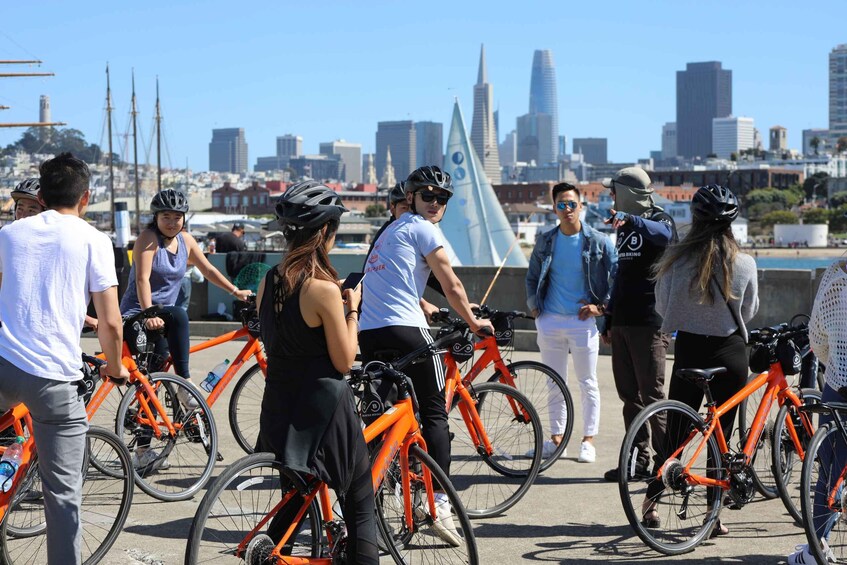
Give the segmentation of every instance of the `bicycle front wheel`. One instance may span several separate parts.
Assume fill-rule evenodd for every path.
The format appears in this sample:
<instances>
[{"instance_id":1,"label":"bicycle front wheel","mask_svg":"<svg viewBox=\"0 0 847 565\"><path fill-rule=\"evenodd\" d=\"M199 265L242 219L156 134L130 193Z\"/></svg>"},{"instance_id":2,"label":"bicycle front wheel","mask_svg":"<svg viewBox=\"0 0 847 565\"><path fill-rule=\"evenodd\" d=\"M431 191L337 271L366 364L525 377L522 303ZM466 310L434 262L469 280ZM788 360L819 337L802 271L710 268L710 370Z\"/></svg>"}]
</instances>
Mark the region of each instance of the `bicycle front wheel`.
<instances>
[{"instance_id":1,"label":"bicycle front wheel","mask_svg":"<svg viewBox=\"0 0 847 565\"><path fill-rule=\"evenodd\" d=\"M807 424L812 430L817 429L812 413L800 413L795 405L789 403L782 406L779 411L775 423L773 433L772 462L777 489L786 509L798 525L802 525L801 504L801 476L807 449L813 437L806 429ZM821 392L816 389L806 388L801 391L804 404L820 403ZM789 433L789 426L794 429L799 441L799 445L795 444L794 440Z\"/></svg>"},{"instance_id":2,"label":"bicycle front wheel","mask_svg":"<svg viewBox=\"0 0 847 565\"><path fill-rule=\"evenodd\" d=\"M844 519L847 514L847 505L843 465L839 465L834 454L843 453L847 448L847 444L834 422L819 428L814 435L807 451L802 471L800 491L803 523L810 551L815 557L817 563L842 562L847 558L847 524Z\"/></svg>"},{"instance_id":3,"label":"bicycle front wheel","mask_svg":"<svg viewBox=\"0 0 847 565\"><path fill-rule=\"evenodd\" d=\"M543 439L539 417L530 401L515 388L498 383L488 383L467 386L471 397L471 405L466 405L464 399L460 399L449 415L451 430L455 433L451 448L451 480L471 518L492 517L500 514L512 507L524 496L535 480L541 465ZM464 405L471 413L478 412L481 429L470 429L463 419L459 407ZM484 432L492 448L490 455L477 438Z\"/></svg>"},{"instance_id":4,"label":"bicycle front wheel","mask_svg":"<svg viewBox=\"0 0 847 565\"><path fill-rule=\"evenodd\" d=\"M265 563L258 553L268 555L278 541L272 531L274 524L273 518L260 526L291 487L289 482L282 478L282 467L270 453L255 453L237 461L225 469L214 481L199 505L189 531L186 552L185 565L193 565L199 563L245 563L245 554L239 550L240 543L254 554L249 563ZM313 501L290 541L283 549L283 554L304 557L321 557L323 542L320 511L317 504ZM286 505L281 511L292 510Z\"/></svg>"},{"instance_id":5,"label":"bicycle front wheel","mask_svg":"<svg viewBox=\"0 0 847 565\"><path fill-rule=\"evenodd\" d=\"M232 392L229 405L229 420L231 429L237 443L247 454L253 453L258 439L260 424L261 405L265 386L265 376L258 364L254 364L239 378Z\"/></svg>"},{"instance_id":6,"label":"bicycle front wheel","mask_svg":"<svg viewBox=\"0 0 847 565\"><path fill-rule=\"evenodd\" d=\"M555 429L557 435L562 435L562 440L552 452L543 457L540 471L544 471L554 464L562 455L568 444L572 434L574 409L572 396L562 376L548 366L536 361L518 361L507 365L509 371L517 389L525 395L535 408L539 415L542 428L542 437L545 439L552 436ZM510 384L498 369L488 382L500 382L504 384Z\"/></svg>"},{"instance_id":7,"label":"bicycle front wheel","mask_svg":"<svg viewBox=\"0 0 847 565\"><path fill-rule=\"evenodd\" d=\"M91 428L87 435L86 471L83 480L80 516L82 533L81 542L81 554L84 565L92 565L99 562L112 546L123 528L131 506L133 491L130 456L126 448L114 433L98 428ZM18 495L10 508L0 534L2 538L2 557L4 563L47 563L46 529L41 481L35 473L33 481L23 484L28 487ZM104 474L91 464L93 457L102 462L108 462L112 471L119 468L124 471L120 478L116 478L114 473ZM29 468L36 471L37 465Z\"/></svg>"},{"instance_id":8,"label":"bicycle front wheel","mask_svg":"<svg viewBox=\"0 0 847 565\"><path fill-rule=\"evenodd\" d=\"M774 499L779 495L772 465L773 458L772 449L775 435L774 430L778 416L779 406L775 400L771 406L765 425L753 454L753 459L751 465L753 481L758 492L766 499ZM767 387L763 386L756 390L749 396L743 399L739 406L738 413L738 424L740 445L744 446ZM759 374L753 374L748 377L748 382L757 377Z\"/></svg>"},{"instance_id":9,"label":"bicycle front wheel","mask_svg":"<svg viewBox=\"0 0 847 565\"><path fill-rule=\"evenodd\" d=\"M697 485L696 478L718 478L723 476L717 442L712 435L707 440L703 435L705 423L698 413L688 406L678 401L666 400L649 405L638 414L624 437L619 458L619 486L621 501L630 525L641 540L650 547L663 554L674 555L691 551L708 536L717 519L721 503L721 488ZM705 440L705 449L700 448Z\"/></svg>"},{"instance_id":10,"label":"bicycle front wheel","mask_svg":"<svg viewBox=\"0 0 847 565\"><path fill-rule=\"evenodd\" d=\"M146 493L160 500L168 502L188 499L203 487L211 477L218 453L218 437L212 412L199 389L190 381L169 373L153 373L147 377L164 414L159 413L143 388L138 388L132 393L125 395L120 405L115 429L133 455L136 484ZM174 433L169 432L165 417L174 429ZM153 430L159 430L158 438Z\"/></svg>"},{"instance_id":11,"label":"bicycle front wheel","mask_svg":"<svg viewBox=\"0 0 847 565\"><path fill-rule=\"evenodd\" d=\"M450 564L478 564L477 548L469 518L456 491L444 472L420 446L412 445L409 449L409 483L405 485L400 474L399 464L392 466L376 496L377 525L388 552L397 564L404 565L437 563ZM429 509L426 480L427 476L431 481L432 492L446 494L447 502L435 501L436 514ZM405 496L407 492L411 500L412 516L410 529L404 509ZM449 530L453 537L445 535L444 528ZM452 543L447 543L445 538L450 539Z\"/></svg>"}]
</instances>

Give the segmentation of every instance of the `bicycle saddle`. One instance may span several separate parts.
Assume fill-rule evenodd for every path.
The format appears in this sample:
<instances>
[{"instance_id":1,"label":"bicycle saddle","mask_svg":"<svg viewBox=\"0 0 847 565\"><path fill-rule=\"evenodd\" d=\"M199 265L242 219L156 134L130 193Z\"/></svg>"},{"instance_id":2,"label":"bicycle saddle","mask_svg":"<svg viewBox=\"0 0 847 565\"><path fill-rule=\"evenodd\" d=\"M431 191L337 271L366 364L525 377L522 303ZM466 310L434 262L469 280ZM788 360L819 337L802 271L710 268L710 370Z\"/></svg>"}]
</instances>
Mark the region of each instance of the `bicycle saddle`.
<instances>
[{"instance_id":1,"label":"bicycle saddle","mask_svg":"<svg viewBox=\"0 0 847 565\"><path fill-rule=\"evenodd\" d=\"M724 367L713 367L715 368L701 369L679 369L677 372L680 377L693 382L708 382L712 380L715 375L726 372L728 370Z\"/></svg>"}]
</instances>

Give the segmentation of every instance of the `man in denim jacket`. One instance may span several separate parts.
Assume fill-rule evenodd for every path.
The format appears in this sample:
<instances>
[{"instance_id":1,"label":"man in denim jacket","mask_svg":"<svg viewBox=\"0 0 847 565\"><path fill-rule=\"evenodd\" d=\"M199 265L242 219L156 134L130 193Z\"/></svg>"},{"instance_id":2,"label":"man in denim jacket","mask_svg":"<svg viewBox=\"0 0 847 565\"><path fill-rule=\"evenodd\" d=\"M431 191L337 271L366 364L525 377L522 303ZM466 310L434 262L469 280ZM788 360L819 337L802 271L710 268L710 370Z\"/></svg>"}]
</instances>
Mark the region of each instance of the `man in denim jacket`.
<instances>
[{"instance_id":1,"label":"man in denim jacket","mask_svg":"<svg viewBox=\"0 0 847 565\"><path fill-rule=\"evenodd\" d=\"M599 430L600 398L596 370L599 348L599 335L605 331L603 316L610 297L611 284L617 268L617 254L609 238L580 221L582 205L579 189L567 183L559 183L553 187L552 194L555 211L560 222L558 227L539 236L531 257L526 281L527 303L536 321L537 339L543 362L558 372L568 382L567 361L569 351L572 355L580 387L583 417L583 435L578 461L590 463L597 459L593 439ZM563 397L551 391L548 401L551 439L544 442L543 457L550 458L562 440L566 422L573 415L567 414Z\"/></svg>"}]
</instances>

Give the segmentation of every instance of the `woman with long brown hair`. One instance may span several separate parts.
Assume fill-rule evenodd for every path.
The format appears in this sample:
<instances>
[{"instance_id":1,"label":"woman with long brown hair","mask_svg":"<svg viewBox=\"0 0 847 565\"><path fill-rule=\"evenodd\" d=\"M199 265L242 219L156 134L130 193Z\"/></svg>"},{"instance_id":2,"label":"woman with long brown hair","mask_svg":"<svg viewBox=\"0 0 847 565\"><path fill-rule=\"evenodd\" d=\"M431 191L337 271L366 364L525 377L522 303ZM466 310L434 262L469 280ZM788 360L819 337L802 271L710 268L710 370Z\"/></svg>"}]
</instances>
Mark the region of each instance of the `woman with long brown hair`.
<instances>
[{"instance_id":1,"label":"woman with long brown hair","mask_svg":"<svg viewBox=\"0 0 847 565\"><path fill-rule=\"evenodd\" d=\"M705 395L699 386L677 376L677 369L726 367L726 373L718 375L709 383L715 401L720 405L744 387L748 376L746 347L747 335L746 324L758 311L757 272L754 258L741 252L732 232L731 223L739 214L737 198L729 189L718 185L710 185L698 189L691 202L692 223L686 236L678 243L669 247L654 268L656 283L656 311L663 317L662 332L676 332L674 363L668 398L681 401L698 411ZM660 520L656 502L663 489L662 481L654 481L649 486L643 508L643 524L648 527L660 527ZM726 438L731 435L736 410L730 410L720 420ZM729 531L718 520L711 535L724 535ZM672 422L667 423L668 434L675 428ZM657 453L657 459L668 455Z\"/></svg>"},{"instance_id":2,"label":"woman with long brown hair","mask_svg":"<svg viewBox=\"0 0 847 565\"><path fill-rule=\"evenodd\" d=\"M335 489L341 501L347 529L347 563L378 564L372 483L368 453L350 389L342 377L351 368L357 349L358 311L361 295L358 289L341 291L327 253L334 244L341 214L346 211L336 193L322 184L309 180L292 185L277 202L276 213L289 248L280 265L270 271L259 287L257 299L262 335L268 359L267 376L260 417L259 450L273 452L285 468L318 478ZM276 517L268 528L269 544L278 541L292 517Z\"/></svg>"}]
</instances>

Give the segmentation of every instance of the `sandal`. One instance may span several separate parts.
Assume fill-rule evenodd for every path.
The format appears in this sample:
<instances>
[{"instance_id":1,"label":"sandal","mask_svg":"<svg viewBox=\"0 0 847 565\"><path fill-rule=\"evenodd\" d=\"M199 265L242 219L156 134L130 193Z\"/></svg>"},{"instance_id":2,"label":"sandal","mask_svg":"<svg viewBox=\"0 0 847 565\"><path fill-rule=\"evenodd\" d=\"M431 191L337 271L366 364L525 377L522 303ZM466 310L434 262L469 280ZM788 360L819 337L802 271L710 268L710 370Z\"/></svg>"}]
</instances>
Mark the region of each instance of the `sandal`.
<instances>
[{"instance_id":1,"label":"sandal","mask_svg":"<svg viewBox=\"0 0 847 565\"><path fill-rule=\"evenodd\" d=\"M661 523L658 511L655 503L651 503L646 501L642 507L642 517L641 524L647 528L660 528Z\"/></svg>"},{"instance_id":2,"label":"sandal","mask_svg":"<svg viewBox=\"0 0 847 565\"><path fill-rule=\"evenodd\" d=\"M724 536L729 534L729 529L718 520L712 530L709 537L712 539L720 536Z\"/></svg>"}]
</instances>

